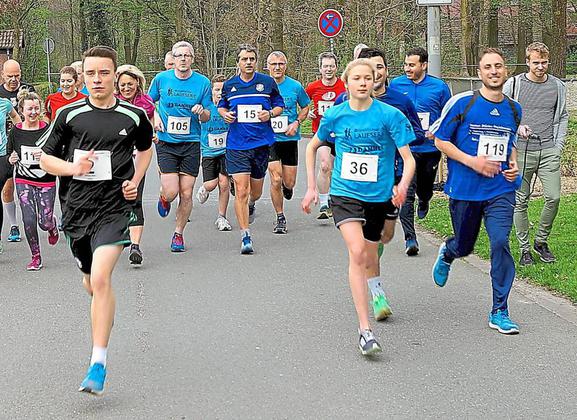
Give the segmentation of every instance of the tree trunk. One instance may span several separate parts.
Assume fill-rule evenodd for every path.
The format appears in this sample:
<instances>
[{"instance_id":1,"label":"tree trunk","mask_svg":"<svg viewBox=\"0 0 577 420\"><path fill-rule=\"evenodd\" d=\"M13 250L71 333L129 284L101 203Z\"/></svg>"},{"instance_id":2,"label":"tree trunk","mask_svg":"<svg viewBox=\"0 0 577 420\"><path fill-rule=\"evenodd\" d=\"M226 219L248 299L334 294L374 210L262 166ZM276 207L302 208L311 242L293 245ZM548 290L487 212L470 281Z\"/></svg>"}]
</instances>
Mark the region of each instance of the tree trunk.
<instances>
[{"instance_id":1,"label":"tree trunk","mask_svg":"<svg viewBox=\"0 0 577 420\"><path fill-rule=\"evenodd\" d=\"M284 51L283 32L283 0L272 0L272 14L271 18L272 34L272 46L274 50Z\"/></svg>"},{"instance_id":2,"label":"tree trunk","mask_svg":"<svg viewBox=\"0 0 577 420\"><path fill-rule=\"evenodd\" d=\"M525 73L527 68L525 64L526 59L525 54L525 48L533 41L532 28L532 22L533 18L532 13L532 5L531 0L521 0L519 3L519 7L517 29L517 48L516 61L519 65L515 68L515 74Z\"/></svg>"},{"instance_id":3,"label":"tree trunk","mask_svg":"<svg viewBox=\"0 0 577 420\"><path fill-rule=\"evenodd\" d=\"M566 51L567 41L566 37L567 27L567 0L552 0L552 19L551 42L548 46L550 50L551 63L550 68L550 72L557 77L566 77Z\"/></svg>"},{"instance_id":4,"label":"tree trunk","mask_svg":"<svg viewBox=\"0 0 577 420\"><path fill-rule=\"evenodd\" d=\"M467 74L472 77L476 75L477 54L478 50L479 30L478 18L479 10L477 0L461 0L461 18L462 40L461 46L462 48L462 53L466 67Z\"/></svg>"},{"instance_id":5,"label":"tree trunk","mask_svg":"<svg viewBox=\"0 0 577 420\"><path fill-rule=\"evenodd\" d=\"M499 33L499 23L498 16L501 5L501 0L490 0L489 7L488 15L487 34L487 47L498 47Z\"/></svg>"},{"instance_id":6,"label":"tree trunk","mask_svg":"<svg viewBox=\"0 0 577 420\"><path fill-rule=\"evenodd\" d=\"M123 37L124 55L125 61L129 64L135 64L131 61L132 55L132 49L130 21L130 16L128 10L124 9L121 13L122 19Z\"/></svg>"},{"instance_id":7,"label":"tree trunk","mask_svg":"<svg viewBox=\"0 0 577 420\"><path fill-rule=\"evenodd\" d=\"M87 5L87 0L79 0L79 22L80 40L80 44L81 53L88 49L88 37L86 28L87 26L85 9Z\"/></svg>"},{"instance_id":8,"label":"tree trunk","mask_svg":"<svg viewBox=\"0 0 577 420\"><path fill-rule=\"evenodd\" d=\"M136 64L138 55L139 45L141 38L141 13L139 10L136 14L135 30L134 37L133 41L132 54L130 58L130 63L135 65Z\"/></svg>"}]
</instances>

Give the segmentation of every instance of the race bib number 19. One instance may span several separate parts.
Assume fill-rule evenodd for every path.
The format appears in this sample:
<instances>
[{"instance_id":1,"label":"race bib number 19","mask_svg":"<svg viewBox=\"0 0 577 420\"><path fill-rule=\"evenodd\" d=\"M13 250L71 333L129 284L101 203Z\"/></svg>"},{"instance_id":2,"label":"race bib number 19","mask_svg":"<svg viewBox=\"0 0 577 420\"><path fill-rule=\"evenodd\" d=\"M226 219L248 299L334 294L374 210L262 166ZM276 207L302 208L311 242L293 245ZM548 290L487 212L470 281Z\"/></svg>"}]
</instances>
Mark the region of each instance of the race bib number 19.
<instances>
[{"instance_id":1,"label":"race bib number 19","mask_svg":"<svg viewBox=\"0 0 577 420\"><path fill-rule=\"evenodd\" d=\"M225 133L215 134L208 134L208 144L209 148L213 149L217 149L226 147L227 133L228 132L223 132Z\"/></svg>"},{"instance_id":2,"label":"race bib number 19","mask_svg":"<svg viewBox=\"0 0 577 420\"><path fill-rule=\"evenodd\" d=\"M365 155L349 153L343 153L341 169L341 178L354 181L369 182L377 182L378 174L378 155Z\"/></svg>"},{"instance_id":3,"label":"race bib number 19","mask_svg":"<svg viewBox=\"0 0 577 420\"><path fill-rule=\"evenodd\" d=\"M91 170L91 171L84 175L80 176L74 176L73 179L83 181L104 181L112 179L111 156L111 152L107 150L105 151L95 151L95 156L97 157ZM88 151L77 149L75 149L73 159L74 162L78 161L80 157L89 153Z\"/></svg>"},{"instance_id":4,"label":"race bib number 19","mask_svg":"<svg viewBox=\"0 0 577 420\"><path fill-rule=\"evenodd\" d=\"M507 157L507 153L509 137L508 135L504 136L500 136L480 135L479 140L477 152L477 156L486 156L488 160L502 162L506 161Z\"/></svg>"},{"instance_id":5,"label":"race bib number 19","mask_svg":"<svg viewBox=\"0 0 577 420\"><path fill-rule=\"evenodd\" d=\"M169 134L186 135L190 134L190 123L191 117L184 117L168 116L168 124L167 131Z\"/></svg>"}]
</instances>

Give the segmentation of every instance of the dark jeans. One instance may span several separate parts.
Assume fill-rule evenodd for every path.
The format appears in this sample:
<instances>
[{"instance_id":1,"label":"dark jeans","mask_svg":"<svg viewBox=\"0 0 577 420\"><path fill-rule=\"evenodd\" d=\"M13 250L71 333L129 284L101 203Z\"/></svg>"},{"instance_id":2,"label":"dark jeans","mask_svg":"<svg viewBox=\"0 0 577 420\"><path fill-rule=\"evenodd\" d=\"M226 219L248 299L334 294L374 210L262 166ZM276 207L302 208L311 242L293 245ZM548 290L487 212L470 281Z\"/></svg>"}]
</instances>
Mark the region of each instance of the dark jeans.
<instances>
[{"instance_id":1,"label":"dark jeans","mask_svg":"<svg viewBox=\"0 0 577 420\"><path fill-rule=\"evenodd\" d=\"M483 221L489 238L490 246L491 269L490 273L492 282L493 296L493 314L498 310L507 309L507 301L515 275L515 264L510 251L509 238L512 226L515 203L515 192L509 192L485 201L478 201L450 200L449 205L454 235L446 241L445 261L451 262L455 259L469 255L473 250Z\"/></svg>"},{"instance_id":2,"label":"dark jeans","mask_svg":"<svg viewBox=\"0 0 577 420\"><path fill-rule=\"evenodd\" d=\"M400 211L400 218L406 240L416 239L414 223L415 205L415 195L419 197L419 201L429 202L433 195L433 187L439 163L441 156L441 152L431 152L427 153L413 153L416 164L416 170L415 175L409 187L406 200Z\"/></svg>"}]
</instances>

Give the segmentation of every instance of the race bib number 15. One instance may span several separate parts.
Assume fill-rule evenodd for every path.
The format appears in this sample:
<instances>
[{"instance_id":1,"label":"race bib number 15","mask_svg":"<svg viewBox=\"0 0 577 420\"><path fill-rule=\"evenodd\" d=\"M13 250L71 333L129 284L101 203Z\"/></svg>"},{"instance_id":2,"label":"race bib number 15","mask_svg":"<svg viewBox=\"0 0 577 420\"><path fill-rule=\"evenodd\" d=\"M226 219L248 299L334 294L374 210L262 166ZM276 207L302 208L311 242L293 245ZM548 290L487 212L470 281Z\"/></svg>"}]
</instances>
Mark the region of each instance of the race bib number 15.
<instances>
[{"instance_id":1,"label":"race bib number 15","mask_svg":"<svg viewBox=\"0 0 577 420\"><path fill-rule=\"evenodd\" d=\"M240 123L259 123L261 122L258 117L258 113L262 110L262 105L237 105L237 121Z\"/></svg>"},{"instance_id":2,"label":"race bib number 15","mask_svg":"<svg viewBox=\"0 0 577 420\"><path fill-rule=\"evenodd\" d=\"M343 153L341 169L341 178L354 181L369 182L377 182L378 174L378 155L367 155L348 153Z\"/></svg>"}]
</instances>

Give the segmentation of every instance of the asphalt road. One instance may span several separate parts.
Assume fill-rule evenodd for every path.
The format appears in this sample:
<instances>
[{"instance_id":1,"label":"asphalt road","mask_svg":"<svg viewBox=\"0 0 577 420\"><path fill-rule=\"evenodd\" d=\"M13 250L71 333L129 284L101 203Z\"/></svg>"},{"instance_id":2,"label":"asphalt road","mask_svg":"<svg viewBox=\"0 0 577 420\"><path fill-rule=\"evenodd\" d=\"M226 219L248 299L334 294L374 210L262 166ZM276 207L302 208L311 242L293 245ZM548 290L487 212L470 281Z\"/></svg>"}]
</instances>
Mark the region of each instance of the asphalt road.
<instances>
[{"instance_id":1,"label":"asphalt road","mask_svg":"<svg viewBox=\"0 0 577 420\"><path fill-rule=\"evenodd\" d=\"M576 389L577 312L575 307L540 290L520 283L511 294L510 311L523 330L519 336L503 336L487 327L487 317L491 304L491 285L484 263L456 261L446 288L436 289L429 273L438 247L429 236L420 236L421 255L410 258L404 255L400 229L382 258L382 271L394 314L389 320L372 326L384 349L381 356L368 360L357 349L356 318L347 283L347 252L336 228L299 212L299 201L304 193L305 171L301 171L294 199L287 204L288 236L272 235L273 211L267 194L257 205L257 219L252 228L256 255L241 257L239 229L226 233L217 232L213 224L216 214L216 195L202 206L196 203L185 236L188 252L174 255L169 249L175 213L161 220L155 210L158 179L151 169L145 194L147 221L142 247L146 259L139 270L129 266L125 252L112 280L117 294L117 313L108 357L108 377L104 396L96 397L76 392L90 358L89 299L80 284L80 274L62 238L56 247L49 247L43 234L44 269L34 274L24 271L30 255L26 243L4 243L5 252L0 257L0 418L200 419L226 418L577 418ZM229 214L234 221L232 201Z\"/></svg>"}]
</instances>

